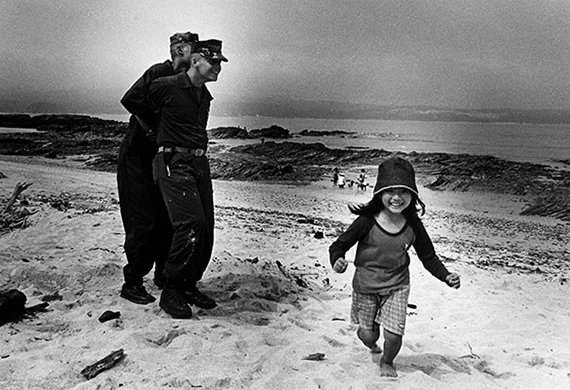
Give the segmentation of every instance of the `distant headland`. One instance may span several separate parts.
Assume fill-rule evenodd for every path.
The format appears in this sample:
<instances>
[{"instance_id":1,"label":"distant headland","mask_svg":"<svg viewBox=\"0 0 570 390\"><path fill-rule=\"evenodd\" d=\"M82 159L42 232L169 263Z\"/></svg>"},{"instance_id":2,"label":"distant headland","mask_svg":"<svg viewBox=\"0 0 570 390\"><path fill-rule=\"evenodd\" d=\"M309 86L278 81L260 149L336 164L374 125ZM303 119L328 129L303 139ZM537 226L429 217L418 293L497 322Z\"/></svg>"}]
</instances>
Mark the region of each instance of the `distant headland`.
<instances>
[{"instance_id":1,"label":"distant headland","mask_svg":"<svg viewBox=\"0 0 570 390\"><path fill-rule=\"evenodd\" d=\"M232 117L247 116L259 116L279 118L304 118L327 119L416 121L504 123L566 124L570 124L570 109L526 109L504 108L466 108L442 107L423 105L384 105L346 102L296 100L284 98L270 98L247 102L235 100L221 100L212 110L211 115ZM0 111L11 113L25 112L42 114L75 112L117 114L127 114L117 102L107 101L89 105L81 102L62 101L58 103L47 102L21 103L0 100Z\"/></svg>"}]
</instances>

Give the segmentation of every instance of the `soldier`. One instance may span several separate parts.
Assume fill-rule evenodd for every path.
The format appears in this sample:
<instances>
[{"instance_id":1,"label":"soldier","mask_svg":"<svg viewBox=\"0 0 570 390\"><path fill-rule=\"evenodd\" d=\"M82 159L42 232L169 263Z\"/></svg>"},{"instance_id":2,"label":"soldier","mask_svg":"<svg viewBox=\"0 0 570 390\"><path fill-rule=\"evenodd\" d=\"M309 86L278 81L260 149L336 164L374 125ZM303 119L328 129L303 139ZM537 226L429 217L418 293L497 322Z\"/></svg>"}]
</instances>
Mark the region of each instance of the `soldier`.
<instances>
[{"instance_id":1,"label":"soldier","mask_svg":"<svg viewBox=\"0 0 570 390\"><path fill-rule=\"evenodd\" d=\"M155 130L158 116L148 106L146 99L151 81L160 77L169 76L188 70L192 51L192 45L198 41L198 35L190 32L174 34L170 39L171 60L151 66L126 93L121 102L131 115L128 131L120 149L117 176L121 215L126 235L124 246L128 264L124 267L124 283L121 290L122 297L138 304L147 304L157 300L147 292L143 284L143 277L147 275L155 264L154 282L158 287L162 287L162 273L172 239L172 229L162 197L153 180L152 169L152 161L157 151Z\"/></svg>"}]
</instances>

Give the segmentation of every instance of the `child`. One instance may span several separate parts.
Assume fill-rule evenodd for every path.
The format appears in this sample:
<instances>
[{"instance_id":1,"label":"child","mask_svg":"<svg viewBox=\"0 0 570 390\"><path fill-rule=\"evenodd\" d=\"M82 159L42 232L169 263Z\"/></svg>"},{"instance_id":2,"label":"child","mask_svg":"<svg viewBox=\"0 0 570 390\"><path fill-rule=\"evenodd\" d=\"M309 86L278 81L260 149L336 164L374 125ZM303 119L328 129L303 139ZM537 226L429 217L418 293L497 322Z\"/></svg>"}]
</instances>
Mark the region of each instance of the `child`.
<instances>
[{"instance_id":1,"label":"child","mask_svg":"<svg viewBox=\"0 0 570 390\"><path fill-rule=\"evenodd\" d=\"M337 167L335 167L333 171L333 176L332 180L333 184L333 187L336 187L337 185L339 173L339 171Z\"/></svg>"},{"instance_id":2,"label":"child","mask_svg":"<svg viewBox=\"0 0 570 390\"><path fill-rule=\"evenodd\" d=\"M405 325L410 283L409 267L410 259L407 251L413 246L424 267L437 278L454 288L460 288L460 276L449 272L436 255L433 245L417 213L425 214L425 206L419 198L413 167L407 160L397 157L388 159L379 165L378 176L371 201L363 205L349 207L351 211L358 216L352 224L329 248L331 265L336 272L343 273L347 268L348 263L344 256L351 247L358 243L354 264L356 268L353 280L353 289L351 313L351 320L358 325L357 336L375 354L383 351L376 343L380 335L380 323L384 330L384 350L380 363L381 375L391 377L398 376L392 362L401 348Z\"/></svg>"},{"instance_id":3,"label":"child","mask_svg":"<svg viewBox=\"0 0 570 390\"><path fill-rule=\"evenodd\" d=\"M345 185L345 177L343 173L339 173L338 176L337 180L337 184L338 188L339 188L343 189Z\"/></svg>"}]
</instances>

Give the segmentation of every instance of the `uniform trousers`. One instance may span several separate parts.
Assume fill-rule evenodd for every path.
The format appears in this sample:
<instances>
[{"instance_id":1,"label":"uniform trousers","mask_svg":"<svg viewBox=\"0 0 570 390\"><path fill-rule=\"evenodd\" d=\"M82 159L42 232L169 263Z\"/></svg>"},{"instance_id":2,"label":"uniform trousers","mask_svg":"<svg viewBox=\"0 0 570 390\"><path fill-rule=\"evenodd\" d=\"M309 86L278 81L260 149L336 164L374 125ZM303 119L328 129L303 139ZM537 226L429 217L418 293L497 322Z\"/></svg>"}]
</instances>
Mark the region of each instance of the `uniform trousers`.
<instances>
[{"instance_id":1,"label":"uniform trousers","mask_svg":"<svg viewBox=\"0 0 570 390\"><path fill-rule=\"evenodd\" d=\"M169 253L165 264L163 273L167 287L178 288L192 287L201 279L209 263L212 252L214 237L214 216L213 193L210 169L208 159L205 155L197 156L187 153L161 153L156 154L153 164L155 181L158 185L173 228L173 236Z\"/></svg>"},{"instance_id":2,"label":"uniform trousers","mask_svg":"<svg viewBox=\"0 0 570 390\"><path fill-rule=\"evenodd\" d=\"M149 273L155 264L155 275L162 275L165 262L169 252L173 233L167 211L158 188L153 180L152 162L156 152L156 146L147 138L142 129L132 119L128 132L120 147L117 174L118 189L121 215L126 235L124 245L127 263L123 270L125 282L134 285L142 285L143 277Z\"/></svg>"}]
</instances>

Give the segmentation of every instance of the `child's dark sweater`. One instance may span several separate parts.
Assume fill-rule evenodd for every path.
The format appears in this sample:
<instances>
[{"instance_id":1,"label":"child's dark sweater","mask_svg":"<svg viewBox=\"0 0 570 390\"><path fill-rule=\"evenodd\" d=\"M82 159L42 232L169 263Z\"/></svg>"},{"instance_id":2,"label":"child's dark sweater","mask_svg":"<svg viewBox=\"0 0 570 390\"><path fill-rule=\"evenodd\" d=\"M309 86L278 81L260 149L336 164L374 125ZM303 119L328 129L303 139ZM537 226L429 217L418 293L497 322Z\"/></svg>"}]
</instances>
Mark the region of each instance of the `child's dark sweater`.
<instances>
[{"instance_id":1,"label":"child's dark sweater","mask_svg":"<svg viewBox=\"0 0 570 390\"><path fill-rule=\"evenodd\" d=\"M354 291L365 294L382 294L409 284L409 269L410 259L408 251L412 245L427 271L443 282L449 272L436 255L433 245L420 219L416 217L408 221L401 231L394 234L387 232L378 224L373 216L359 216L351 225L329 248L330 260L332 265L353 246L358 243L355 261L356 269L353 280L353 287Z\"/></svg>"}]
</instances>

